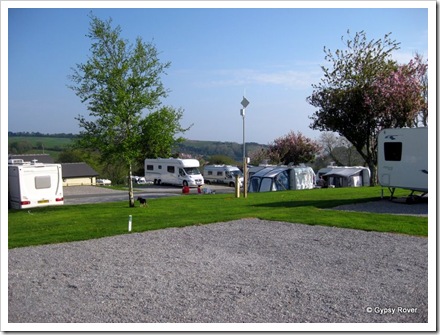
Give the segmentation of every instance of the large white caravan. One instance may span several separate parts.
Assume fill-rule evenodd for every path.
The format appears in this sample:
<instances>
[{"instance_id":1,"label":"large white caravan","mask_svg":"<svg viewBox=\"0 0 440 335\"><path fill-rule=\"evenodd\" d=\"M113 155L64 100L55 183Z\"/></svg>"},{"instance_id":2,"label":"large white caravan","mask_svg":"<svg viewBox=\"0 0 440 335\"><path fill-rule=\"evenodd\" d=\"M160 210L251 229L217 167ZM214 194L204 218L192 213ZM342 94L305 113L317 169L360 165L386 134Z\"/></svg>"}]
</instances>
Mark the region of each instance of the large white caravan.
<instances>
[{"instance_id":1,"label":"large white caravan","mask_svg":"<svg viewBox=\"0 0 440 335\"><path fill-rule=\"evenodd\" d=\"M315 173L311 167L301 166L269 166L262 169L251 176L248 187L248 192L260 192L275 191L290 190L313 189L315 185Z\"/></svg>"},{"instance_id":2,"label":"large white caravan","mask_svg":"<svg viewBox=\"0 0 440 335\"><path fill-rule=\"evenodd\" d=\"M47 164L39 163L35 161L31 162L25 162L20 159L13 159L8 161L8 193L9 207L19 209L53 205L62 205L64 202L63 192L62 169L60 164Z\"/></svg>"},{"instance_id":3,"label":"large white caravan","mask_svg":"<svg viewBox=\"0 0 440 335\"><path fill-rule=\"evenodd\" d=\"M147 182L152 182L157 185L162 184L166 184L182 186L196 187L204 184L204 180L199 170L200 164L198 160L194 159L179 159L169 158L165 159L161 158L155 159L145 159L145 178Z\"/></svg>"},{"instance_id":4,"label":"large white caravan","mask_svg":"<svg viewBox=\"0 0 440 335\"><path fill-rule=\"evenodd\" d=\"M392 196L396 188L401 188L424 193L428 192L428 127L422 127L420 128L407 128L385 129L380 132L378 136L378 178L380 185L389 188Z\"/></svg>"},{"instance_id":5,"label":"large white caravan","mask_svg":"<svg viewBox=\"0 0 440 335\"><path fill-rule=\"evenodd\" d=\"M225 165L206 165L203 169L203 176L206 184L217 183L226 184L232 187L235 187L236 180L236 176L238 176L239 184L240 188L243 183L243 174L239 168L235 166Z\"/></svg>"}]
</instances>

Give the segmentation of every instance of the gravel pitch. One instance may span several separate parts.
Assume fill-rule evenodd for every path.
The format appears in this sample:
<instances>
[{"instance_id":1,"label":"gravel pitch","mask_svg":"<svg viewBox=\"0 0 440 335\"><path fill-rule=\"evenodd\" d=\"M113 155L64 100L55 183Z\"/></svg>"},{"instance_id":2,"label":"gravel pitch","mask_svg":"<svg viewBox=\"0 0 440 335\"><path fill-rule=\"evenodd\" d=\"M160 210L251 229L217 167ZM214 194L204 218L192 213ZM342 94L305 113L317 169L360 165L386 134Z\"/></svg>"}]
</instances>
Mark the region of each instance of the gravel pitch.
<instances>
[{"instance_id":1,"label":"gravel pitch","mask_svg":"<svg viewBox=\"0 0 440 335\"><path fill-rule=\"evenodd\" d=\"M15 249L9 250L9 305L8 318L10 323L213 323L343 323L399 322L424 323L428 321L428 238L419 237L250 219L229 222L130 234L88 241Z\"/></svg>"}]
</instances>

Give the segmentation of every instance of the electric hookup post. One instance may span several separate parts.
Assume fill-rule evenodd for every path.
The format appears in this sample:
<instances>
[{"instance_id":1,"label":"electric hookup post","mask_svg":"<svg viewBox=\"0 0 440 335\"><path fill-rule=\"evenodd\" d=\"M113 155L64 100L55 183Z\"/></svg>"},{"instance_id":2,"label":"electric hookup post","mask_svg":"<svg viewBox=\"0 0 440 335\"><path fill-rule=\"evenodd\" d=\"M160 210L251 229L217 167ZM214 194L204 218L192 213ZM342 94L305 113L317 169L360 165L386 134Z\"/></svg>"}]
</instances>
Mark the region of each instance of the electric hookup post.
<instances>
[{"instance_id":1,"label":"electric hookup post","mask_svg":"<svg viewBox=\"0 0 440 335\"><path fill-rule=\"evenodd\" d=\"M243 121L243 197L247 199L247 177L248 179L247 172L247 160L245 148L245 112L246 108L249 104L249 102L243 95L243 101L242 99L241 104L243 107L240 111Z\"/></svg>"},{"instance_id":2,"label":"electric hookup post","mask_svg":"<svg viewBox=\"0 0 440 335\"><path fill-rule=\"evenodd\" d=\"M240 181L239 176L237 173L235 176L235 197L238 198L240 197Z\"/></svg>"}]
</instances>

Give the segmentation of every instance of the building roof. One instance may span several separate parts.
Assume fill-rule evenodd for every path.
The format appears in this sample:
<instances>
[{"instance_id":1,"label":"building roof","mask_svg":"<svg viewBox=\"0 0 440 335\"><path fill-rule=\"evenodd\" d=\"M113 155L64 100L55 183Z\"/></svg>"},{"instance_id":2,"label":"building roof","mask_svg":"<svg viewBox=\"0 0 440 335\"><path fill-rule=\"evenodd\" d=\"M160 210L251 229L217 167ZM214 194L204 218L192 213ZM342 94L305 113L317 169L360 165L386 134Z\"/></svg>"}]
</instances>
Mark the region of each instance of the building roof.
<instances>
[{"instance_id":1,"label":"building roof","mask_svg":"<svg viewBox=\"0 0 440 335\"><path fill-rule=\"evenodd\" d=\"M89 177L95 177L99 175L95 170L86 163L85 162L82 162L78 163L63 163L61 164L62 168L62 177L65 178Z\"/></svg>"},{"instance_id":2,"label":"building roof","mask_svg":"<svg viewBox=\"0 0 440 335\"><path fill-rule=\"evenodd\" d=\"M37 160L37 162L42 163L49 164L53 164L54 160L50 155L46 154L10 154L8 159L23 159L23 161L28 162L32 162L33 160Z\"/></svg>"}]
</instances>

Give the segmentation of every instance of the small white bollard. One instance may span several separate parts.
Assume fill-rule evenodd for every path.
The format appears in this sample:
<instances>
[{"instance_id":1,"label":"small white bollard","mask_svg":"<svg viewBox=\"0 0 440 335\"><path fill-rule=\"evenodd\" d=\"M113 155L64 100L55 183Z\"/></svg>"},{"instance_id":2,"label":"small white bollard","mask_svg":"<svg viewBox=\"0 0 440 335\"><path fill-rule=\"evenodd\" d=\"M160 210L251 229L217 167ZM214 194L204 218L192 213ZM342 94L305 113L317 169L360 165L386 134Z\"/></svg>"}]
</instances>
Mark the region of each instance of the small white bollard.
<instances>
[{"instance_id":1,"label":"small white bollard","mask_svg":"<svg viewBox=\"0 0 440 335\"><path fill-rule=\"evenodd\" d=\"M132 215L129 215L128 227L128 231L131 232L132 228Z\"/></svg>"}]
</instances>

